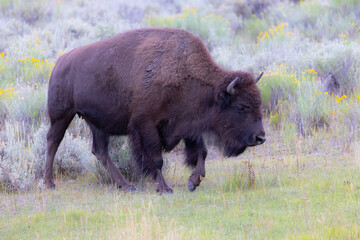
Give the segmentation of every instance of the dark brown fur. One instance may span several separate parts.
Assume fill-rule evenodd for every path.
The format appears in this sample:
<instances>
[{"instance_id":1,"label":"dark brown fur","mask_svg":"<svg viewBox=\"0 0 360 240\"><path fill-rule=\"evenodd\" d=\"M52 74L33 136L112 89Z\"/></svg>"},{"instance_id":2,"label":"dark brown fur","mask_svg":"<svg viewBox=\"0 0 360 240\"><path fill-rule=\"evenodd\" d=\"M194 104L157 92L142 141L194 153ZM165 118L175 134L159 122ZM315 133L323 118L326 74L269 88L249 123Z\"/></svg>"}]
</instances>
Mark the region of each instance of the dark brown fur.
<instances>
[{"instance_id":1,"label":"dark brown fur","mask_svg":"<svg viewBox=\"0 0 360 240\"><path fill-rule=\"evenodd\" d=\"M52 172L53 159L58 146L62 139L65 131L75 114L79 115L87 121L93 133L93 152L105 166L117 185L122 188L133 188L113 165L108 153L109 135L129 135L133 155L144 173L152 175L157 183L157 192L172 192L171 188L167 185L161 174L163 150L170 151L184 138L185 143L186 163L195 168L189 179L189 189L193 191L205 175L204 163L207 151L201 135L205 132L212 132L220 138L226 155L231 156L241 154L247 146L253 146L259 144L259 137L265 136L261 121L261 97L252 75L246 72L225 70L213 61L208 51L200 39L183 30L164 28L147 28L127 32L108 39L75 49L59 58L50 78L48 100L48 107L51 125L48 135L48 149L45 172L45 184L49 187L54 187ZM231 95L226 91L228 84L237 77L239 78L235 86L236 94Z\"/></svg>"}]
</instances>

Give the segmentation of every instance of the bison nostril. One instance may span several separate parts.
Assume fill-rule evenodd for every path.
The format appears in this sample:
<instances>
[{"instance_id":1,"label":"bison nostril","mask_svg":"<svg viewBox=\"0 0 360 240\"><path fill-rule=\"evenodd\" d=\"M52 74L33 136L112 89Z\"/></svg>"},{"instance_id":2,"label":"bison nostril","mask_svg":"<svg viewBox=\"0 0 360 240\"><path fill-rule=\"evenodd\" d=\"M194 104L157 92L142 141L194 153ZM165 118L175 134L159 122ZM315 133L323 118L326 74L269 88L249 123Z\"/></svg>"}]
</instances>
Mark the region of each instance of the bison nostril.
<instances>
[{"instance_id":1,"label":"bison nostril","mask_svg":"<svg viewBox=\"0 0 360 240\"><path fill-rule=\"evenodd\" d=\"M266 140L267 139L263 136L260 135L256 137L256 141L258 145L263 144Z\"/></svg>"}]
</instances>

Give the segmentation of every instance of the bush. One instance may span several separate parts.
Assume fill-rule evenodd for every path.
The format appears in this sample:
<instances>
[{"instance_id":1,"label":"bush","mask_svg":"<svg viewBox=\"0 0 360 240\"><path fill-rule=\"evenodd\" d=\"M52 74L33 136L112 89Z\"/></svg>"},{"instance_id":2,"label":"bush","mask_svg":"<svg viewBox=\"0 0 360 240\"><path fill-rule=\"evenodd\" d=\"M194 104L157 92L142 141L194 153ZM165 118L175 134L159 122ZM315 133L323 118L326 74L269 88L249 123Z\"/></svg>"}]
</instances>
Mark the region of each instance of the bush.
<instances>
[{"instance_id":1,"label":"bush","mask_svg":"<svg viewBox=\"0 0 360 240\"><path fill-rule=\"evenodd\" d=\"M329 114L329 110L327 96L330 94L321 94L321 84L317 78L317 72L313 69L309 69L301 73L291 70L286 65L282 64L274 67L268 74L264 76L259 84L262 94L264 108L270 114L270 124L278 127L283 120L291 121L296 124L298 128L298 132L305 136L311 134L313 129L320 127L324 127L328 122L327 118Z\"/></svg>"},{"instance_id":2,"label":"bush","mask_svg":"<svg viewBox=\"0 0 360 240\"><path fill-rule=\"evenodd\" d=\"M40 124L42 120L44 120L47 114L46 100L47 94L47 88L43 85L39 85L36 90L28 86L25 86L20 89L15 88L10 96L2 101L6 108L6 114L8 119L15 122L23 122L30 126L34 124Z\"/></svg>"},{"instance_id":3,"label":"bush","mask_svg":"<svg viewBox=\"0 0 360 240\"><path fill-rule=\"evenodd\" d=\"M14 90L13 86L12 88L8 88L2 89L0 87L0 122L2 126L2 123L5 123L5 121L7 117L9 109L8 110L8 105L9 103L13 98L16 93Z\"/></svg>"},{"instance_id":4,"label":"bush","mask_svg":"<svg viewBox=\"0 0 360 240\"><path fill-rule=\"evenodd\" d=\"M275 62L272 68L266 70L264 75L258 85L261 91L263 102L263 107L266 113L271 113L275 114L279 111L278 106L281 102L288 100L294 96L299 80L297 73L294 69L289 69L288 65L282 64L278 65L277 66Z\"/></svg>"},{"instance_id":5,"label":"bush","mask_svg":"<svg viewBox=\"0 0 360 240\"><path fill-rule=\"evenodd\" d=\"M328 44L317 50L317 51L314 55L314 64L319 72L320 76L326 76L329 72L335 77L339 84L343 94L351 94L357 86L360 86L360 70L358 67L360 64L360 50L356 44L336 43L331 43L333 44Z\"/></svg>"},{"instance_id":6,"label":"bush","mask_svg":"<svg viewBox=\"0 0 360 240\"><path fill-rule=\"evenodd\" d=\"M249 18L243 22L244 27L241 34L247 36L247 39L248 37L250 41L255 41L260 32L264 32L272 25L271 21L267 21L264 19L260 18L255 15L254 15Z\"/></svg>"},{"instance_id":7,"label":"bush","mask_svg":"<svg viewBox=\"0 0 360 240\"><path fill-rule=\"evenodd\" d=\"M126 179L132 182L136 182L140 180L141 176L141 173L137 167L136 162L132 159L131 152L130 148L127 142L127 138L125 137L112 136L110 140L109 151L111 158L116 166L124 176Z\"/></svg>"},{"instance_id":8,"label":"bush","mask_svg":"<svg viewBox=\"0 0 360 240\"><path fill-rule=\"evenodd\" d=\"M155 16L148 16L145 20L145 24L150 26L169 27L184 29L192 33L201 37L207 44L210 48L216 45L227 43L228 40L231 35L231 31L229 25L229 21L220 15L210 14L205 16L199 13L196 8L192 9L190 7L186 7L181 13L171 16L167 17Z\"/></svg>"},{"instance_id":9,"label":"bush","mask_svg":"<svg viewBox=\"0 0 360 240\"><path fill-rule=\"evenodd\" d=\"M289 120L295 123L298 128L298 132L302 134L303 136L307 136L313 133L313 131L320 127L325 127L328 123L328 118L330 110L328 106L327 96L318 92L317 89L319 85L317 82L304 81L304 79L300 81L295 93L294 98L290 101L285 102L285 106L288 111ZM287 103L290 106L286 106Z\"/></svg>"},{"instance_id":10,"label":"bush","mask_svg":"<svg viewBox=\"0 0 360 240\"><path fill-rule=\"evenodd\" d=\"M35 179L34 170L34 164L35 156L32 156L27 144L29 140L29 136L27 133L25 125L23 123L11 124L6 123L5 128L5 132L2 133L0 145L0 181L5 188L9 191L14 190L27 190L33 184Z\"/></svg>"},{"instance_id":11,"label":"bush","mask_svg":"<svg viewBox=\"0 0 360 240\"><path fill-rule=\"evenodd\" d=\"M346 95L340 96L341 97L336 97L332 104L331 108L333 112L332 113L332 119L333 123L332 128L337 137L339 143L342 143L340 148L344 151L345 150L349 150L351 143L360 141L360 93L358 90L357 95L354 94L350 96Z\"/></svg>"},{"instance_id":12,"label":"bush","mask_svg":"<svg viewBox=\"0 0 360 240\"><path fill-rule=\"evenodd\" d=\"M31 188L35 182L41 183L44 170L44 166L46 158L46 134L49 128L47 125L43 124L37 129L28 127L23 123L16 122L12 124L6 124L5 130L0 138L5 140L0 145L1 160L0 158L0 181L5 185L8 190L26 190ZM95 177L97 173L95 157L91 154L89 142L80 137L76 137L67 133L59 147L54 162L54 175L63 175L68 177L75 178L86 171L90 171Z\"/></svg>"}]
</instances>

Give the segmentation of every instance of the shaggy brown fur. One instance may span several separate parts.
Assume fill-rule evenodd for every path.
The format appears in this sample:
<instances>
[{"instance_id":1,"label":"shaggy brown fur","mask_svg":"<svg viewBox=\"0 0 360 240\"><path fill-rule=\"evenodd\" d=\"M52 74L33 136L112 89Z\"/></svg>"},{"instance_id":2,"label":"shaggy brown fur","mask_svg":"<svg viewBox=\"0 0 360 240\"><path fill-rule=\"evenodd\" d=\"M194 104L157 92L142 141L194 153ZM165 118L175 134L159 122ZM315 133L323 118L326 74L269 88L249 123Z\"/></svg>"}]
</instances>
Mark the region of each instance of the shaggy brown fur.
<instances>
[{"instance_id":1,"label":"shaggy brown fur","mask_svg":"<svg viewBox=\"0 0 360 240\"><path fill-rule=\"evenodd\" d=\"M194 190L205 175L204 164L207 152L202 137L203 132L212 132L220 138L225 153L229 156L237 155L243 152L247 146L254 146L265 141L260 109L261 97L252 75L241 71L227 71L215 63L201 40L193 35L183 30L164 28L147 28L126 32L109 39L75 49L59 58L50 78L48 97L48 109L51 122L51 127L47 135L48 147L45 171L45 183L47 187L54 187L52 171L54 156L68 126L76 113L84 118L93 132L93 152L103 164L119 188L134 189L115 167L108 154L109 135L129 135L133 156L144 173L152 175L156 181L158 192L173 192L162 176L161 171L163 162L162 151L171 151L183 138L185 142L186 163L195 168L189 179L189 190ZM227 93L227 86L237 77L234 95Z\"/></svg>"}]
</instances>

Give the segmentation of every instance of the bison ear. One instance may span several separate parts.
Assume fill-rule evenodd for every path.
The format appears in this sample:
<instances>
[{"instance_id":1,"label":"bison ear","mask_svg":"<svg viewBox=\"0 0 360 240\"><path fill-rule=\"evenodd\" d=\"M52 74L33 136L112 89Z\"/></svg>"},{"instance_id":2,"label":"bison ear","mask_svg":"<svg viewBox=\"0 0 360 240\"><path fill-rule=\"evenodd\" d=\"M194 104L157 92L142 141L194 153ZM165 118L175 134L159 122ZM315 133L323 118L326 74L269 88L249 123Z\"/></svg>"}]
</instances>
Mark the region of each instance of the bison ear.
<instances>
[{"instance_id":1,"label":"bison ear","mask_svg":"<svg viewBox=\"0 0 360 240\"><path fill-rule=\"evenodd\" d=\"M222 109L223 109L229 106L230 104L230 98L231 98L229 93L227 91L223 91L219 93L218 94L217 99Z\"/></svg>"}]
</instances>

